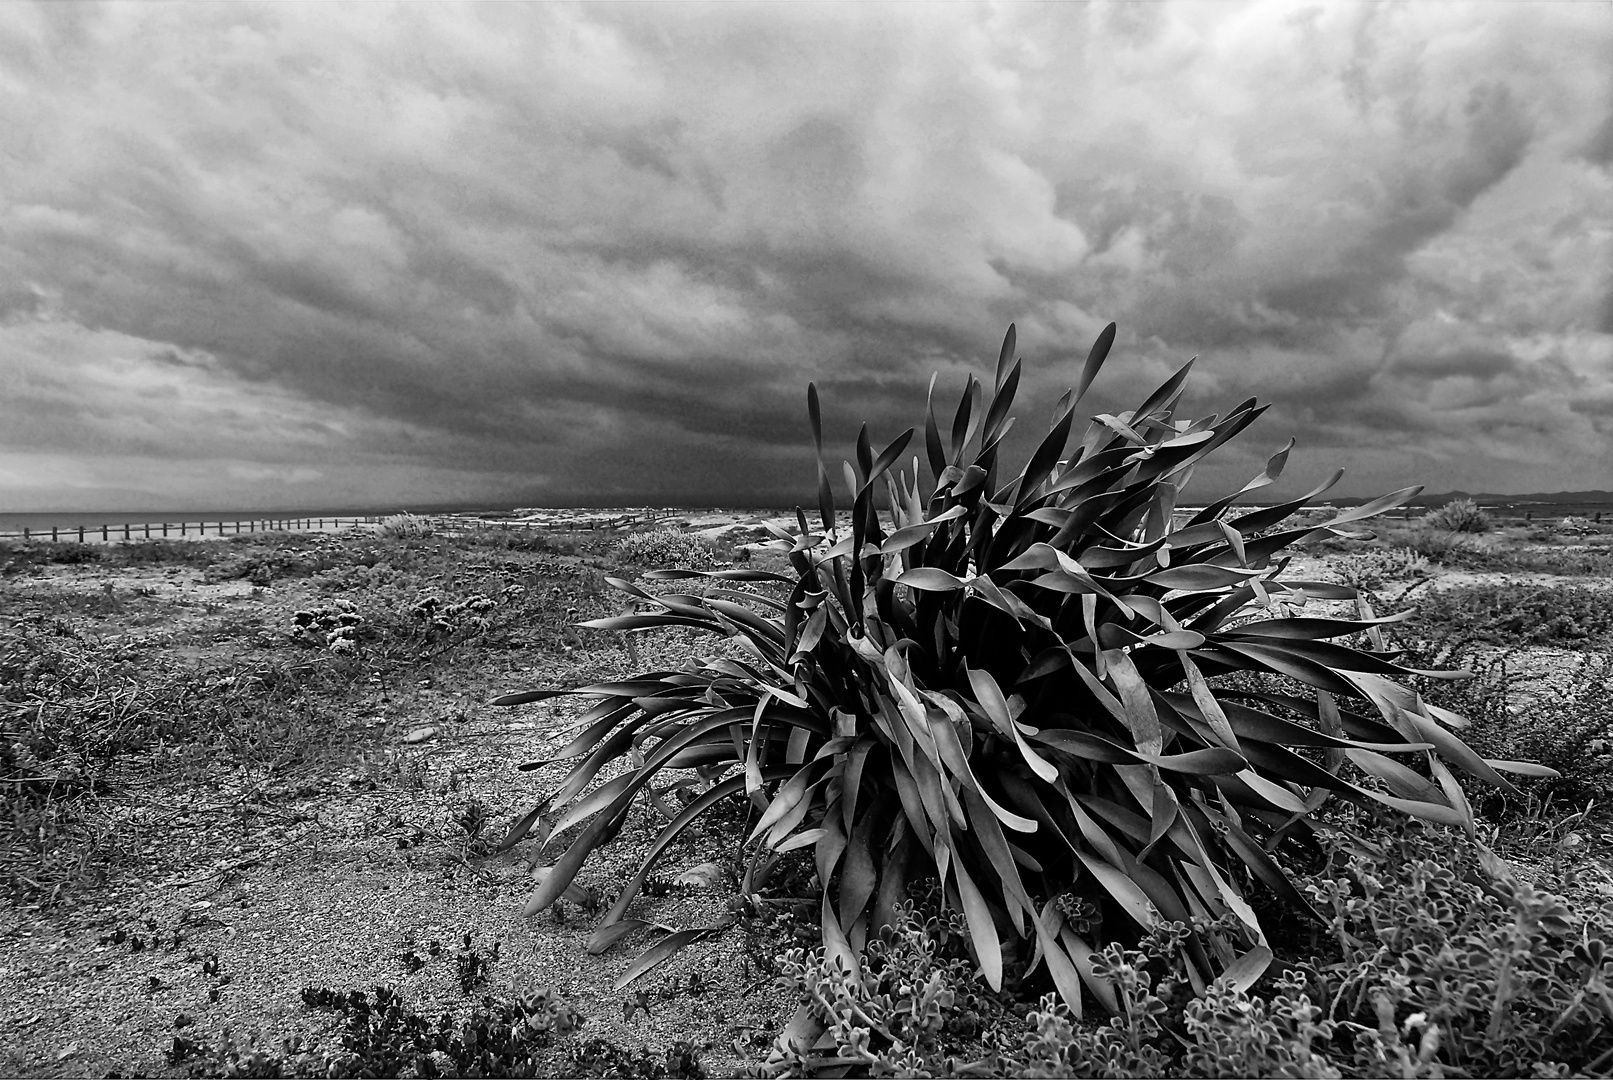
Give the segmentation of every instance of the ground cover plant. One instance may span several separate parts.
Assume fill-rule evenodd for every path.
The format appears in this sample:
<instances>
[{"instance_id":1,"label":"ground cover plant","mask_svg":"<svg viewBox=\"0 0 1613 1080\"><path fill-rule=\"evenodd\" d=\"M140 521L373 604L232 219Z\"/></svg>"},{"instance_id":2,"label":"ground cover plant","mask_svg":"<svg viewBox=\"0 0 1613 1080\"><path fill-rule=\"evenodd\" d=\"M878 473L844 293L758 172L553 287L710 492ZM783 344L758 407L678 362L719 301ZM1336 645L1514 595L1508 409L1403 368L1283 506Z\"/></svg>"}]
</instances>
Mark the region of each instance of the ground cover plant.
<instances>
[{"instance_id":1,"label":"ground cover plant","mask_svg":"<svg viewBox=\"0 0 1613 1080\"><path fill-rule=\"evenodd\" d=\"M770 1076L798 1076L848 1068L867 1075L953 1075L1056 1077L1264 1076L1383 1077L1604 1075L1613 1058L1613 1009L1609 1008L1607 947L1613 913L1605 904L1585 917L1573 914L1559 896L1493 872L1484 850L1442 829L1362 817L1323 834L1331 872L1306 886L1326 925L1303 959L1278 964L1257 992L1237 978L1197 988L1184 956L1192 925L1161 920L1133 947L1110 943L1093 960L1115 989L1118 1009L1102 1023L1082 1022L1052 993L1030 1007L999 1000L964 958L962 920L922 919L907 905L873 950L870 964L853 976L826 960L824 950L794 951L785 960L809 1016L828 1036L812 1048L782 1040L757 1071Z\"/></svg>"},{"instance_id":2,"label":"ground cover plant","mask_svg":"<svg viewBox=\"0 0 1613 1080\"><path fill-rule=\"evenodd\" d=\"M1366 555L1395 550L1446 568L1604 578L1613 573L1613 532L1603 532L1598 524L1589 526L1594 531L1565 533L1516 522L1496 525L1483 533L1452 531L1432 527L1424 521L1376 521L1371 540L1323 540L1319 546L1338 552Z\"/></svg>"},{"instance_id":3,"label":"ground cover plant","mask_svg":"<svg viewBox=\"0 0 1613 1080\"><path fill-rule=\"evenodd\" d=\"M1414 582L1427 578L1431 572L1430 561L1409 548L1369 548L1350 553L1338 559L1334 565L1335 572L1341 581L1362 590L1375 591L1389 581Z\"/></svg>"},{"instance_id":4,"label":"ground cover plant","mask_svg":"<svg viewBox=\"0 0 1613 1080\"><path fill-rule=\"evenodd\" d=\"M1310 523L1279 527L1333 481L1290 503L1244 512L1233 499L1274 481L1288 457L1285 447L1252 482L1179 522L1176 498L1195 465L1254 421L1264 408L1247 400L1221 416L1182 420L1174 414L1192 365L1184 366L1134 411L1097 415L1071 448L1077 407L1113 343L1113 325L1099 339L1041 444L1019 470L998 460L1021 373L1010 328L990 389L970 378L945 438L932 406L922 439L930 476L900 470L911 429L876 454L865 426L844 472L850 525L837 518L815 387L807 395L819 460L818 530L799 512L796 532L776 531L792 574L750 569L649 571L645 584L608 579L646 610L586 624L605 631L686 626L733 638L749 651L578 689L541 689L500 698L508 706L577 694L591 700L575 739L548 760L571 763L557 787L506 834L505 848L537 833L547 865L525 910L531 915L569 896L587 860L619 832L641 794L668 819L662 832L597 924L589 949L602 952L644 924L628 912L666 843L725 800L742 795L755 807L743 893L754 893L777 855L810 847L819 880L822 945L831 968L854 980L916 881L935 878L942 909L961 914L970 956L992 991L1040 973L1077 1019L1085 996L1120 1013L1119 984L1098 962L1107 943L1135 944L1165 921L1185 926L1176 947L1187 985L1202 993L1219 979L1246 988L1274 958L1256 894L1321 920L1284 865L1324 856L1315 817L1331 797L1476 832L1458 771L1515 794L1500 771L1547 776L1540 766L1481 758L1451 731L1464 723L1396 680L1449 674L1403 667L1382 644L1382 629L1406 616L1376 617L1352 586L1282 579L1281 551L1302 539L1338 533L1415 496L1411 488ZM624 972L622 986L725 922L670 933ZM1222 686L1222 675L1285 676L1304 692L1281 694ZM1307 603L1352 600L1353 618L1308 615ZM696 594L648 591L674 580L714 583ZM829 1033L811 1025L795 1034L810 1048Z\"/></svg>"},{"instance_id":5,"label":"ground cover plant","mask_svg":"<svg viewBox=\"0 0 1613 1080\"><path fill-rule=\"evenodd\" d=\"M1559 815L1542 812L1543 801L1555 799L1566 814L1590 804L1605 804L1613 794L1613 710L1606 690L1613 673L1613 597L1601 583L1548 585L1525 584L1503 578L1497 581L1446 587L1417 595L1415 619L1397 625L1392 634L1409 664L1442 664L1472 670L1474 679L1419 686L1429 700L1470 720L1461 737L1484 755L1535 760L1558 771L1558 777L1520 780L1530 798L1513 804L1514 814L1544 818L1542 828L1550 829Z\"/></svg>"},{"instance_id":6,"label":"ground cover plant","mask_svg":"<svg viewBox=\"0 0 1613 1080\"><path fill-rule=\"evenodd\" d=\"M1419 636L1431 641L1476 640L1509 645L1560 645L1604 642L1613 631L1613 598L1606 590L1570 584L1545 586L1512 582L1500 582L1437 590L1418 598L1416 616Z\"/></svg>"}]
</instances>

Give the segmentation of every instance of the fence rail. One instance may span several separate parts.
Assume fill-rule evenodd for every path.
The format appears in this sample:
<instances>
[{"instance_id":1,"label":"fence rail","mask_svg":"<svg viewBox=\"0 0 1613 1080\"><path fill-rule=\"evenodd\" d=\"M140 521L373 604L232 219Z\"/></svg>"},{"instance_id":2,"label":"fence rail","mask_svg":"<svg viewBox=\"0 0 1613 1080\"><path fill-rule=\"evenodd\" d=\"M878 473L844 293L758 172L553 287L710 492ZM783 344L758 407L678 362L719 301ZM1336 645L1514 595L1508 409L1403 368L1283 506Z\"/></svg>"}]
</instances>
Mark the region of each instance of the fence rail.
<instances>
[{"instance_id":1,"label":"fence rail","mask_svg":"<svg viewBox=\"0 0 1613 1080\"><path fill-rule=\"evenodd\" d=\"M128 523L23 528L19 531L0 532L0 539L13 539L61 542L107 542L170 537L207 537L278 531L313 531L378 523L381 517L276 517L268 518L230 520Z\"/></svg>"},{"instance_id":2,"label":"fence rail","mask_svg":"<svg viewBox=\"0 0 1613 1080\"><path fill-rule=\"evenodd\" d=\"M163 538L199 538L279 531L319 531L377 524L386 519L382 516L344 517L282 517L228 520L121 523L25 528L14 531L0 531L0 540L100 543ZM490 529L565 532L615 531L648 525L680 515L682 511L656 509L605 517L549 521L486 519L472 514L420 515L439 529Z\"/></svg>"}]
</instances>

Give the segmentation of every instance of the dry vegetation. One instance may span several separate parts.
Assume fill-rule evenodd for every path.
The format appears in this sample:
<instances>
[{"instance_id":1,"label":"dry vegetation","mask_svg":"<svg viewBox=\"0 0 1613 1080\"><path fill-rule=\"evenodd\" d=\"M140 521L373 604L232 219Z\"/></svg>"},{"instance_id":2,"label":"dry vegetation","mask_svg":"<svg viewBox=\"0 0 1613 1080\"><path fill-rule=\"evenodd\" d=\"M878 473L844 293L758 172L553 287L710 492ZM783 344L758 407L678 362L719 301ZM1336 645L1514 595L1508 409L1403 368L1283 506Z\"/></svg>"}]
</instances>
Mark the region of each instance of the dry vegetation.
<instances>
[{"instance_id":1,"label":"dry vegetation","mask_svg":"<svg viewBox=\"0 0 1613 1080\"><path fill-rule=\"evenodd\" d=\"M1387 631L1409 666L1462 664L1479 677L1420 689L1476 721L1462 735L1489 757L1540 759L1563 777L1524 783L1524 800L1473 793L1482 838L1517 867L1515 891L1489 900L1495 925L1424 926L1386 954L1361 926L1409 916L1407 895L1472 906L1427 830L1379 830L1380 852L1338 848L1331 873L1300 877L1344 937L1330 941L1286 924L1254 1018L1226 993L1186 1005L1172 974L1169 930L1101 957L1132 1002L1127 1026L1076 1025L1035 979L997 994L977 980L964 925L919 893L874 974L850 987L822 968L810 860L788 861L761 890L741 895L743 803L683 834L633 910L636 917L677 930L735 921L620 991L612 988L636 952L657 940L654 925L634 931L631 949L593 956L584 948L595 919L660 822L636 816L557 907L526 921L518 913L532 886L527 845L496 854L498 838L547 786L514 766L553 751L576 713L564 704L490 710L491 697L529 685L574 686L677 665L715 646L682 630L630 635L575 625L630 610L603 580L663 565L783 568L783 557L694 538L674 527L631 540L485 530L459 536L420 525L374 533L103 546L11 544L0 550L0 793L10 920L0 957L9 986L0 1021L11 1033L0 1069L31 1075L236 1075L534 1071L541 1075L694 1075L764 1069L799 1001L822 1002L819 1028L832 1031L838 1009L908 1038L900 1059L877 1041L870 1055L890 1067L937 1069L981 1059L1023 1074L1145 1075L1185 1067L1160 1025L1184 1032L1232 1009L1250 1046L1280 1043L1273 1071L1337 1041L1315 988L1352 965L1396 963L1461 942L1504 953L1497 927L1532 924L1531 963L1577 946L1554 933L1572 910L1578 947L1601 949L1613 832L1602 815L1613 761L1613 715L1607 704L1613 533L1500 521L1484 532L1456 533L1416 521L1381 523L1373 539L1321 541L1300 554L1305 573L1361 586L1384 614L1417 603L1420 615ZM1447 1017L1442 1052L1391 1010L1394 1031L1354 1035L1358 1067L1426 1075L1456 1052L1481 1061L1487 1029ZM1613 1008L1596 976L1576 987L1509 1004L1506 1019L1546 1051L1565 1032L1605 1042ZM1250 1066L1252 1050L1222 1046L1200 1071ZM1425 868L1425 881L1391 886L1388 864ZM1546 1031L1589 1000L1607 1015ZM1446 973L1484 993L1484 973ZM1338 881L1357 882L1356 899L1328 889Z\"/></svg>"}]
</instances>

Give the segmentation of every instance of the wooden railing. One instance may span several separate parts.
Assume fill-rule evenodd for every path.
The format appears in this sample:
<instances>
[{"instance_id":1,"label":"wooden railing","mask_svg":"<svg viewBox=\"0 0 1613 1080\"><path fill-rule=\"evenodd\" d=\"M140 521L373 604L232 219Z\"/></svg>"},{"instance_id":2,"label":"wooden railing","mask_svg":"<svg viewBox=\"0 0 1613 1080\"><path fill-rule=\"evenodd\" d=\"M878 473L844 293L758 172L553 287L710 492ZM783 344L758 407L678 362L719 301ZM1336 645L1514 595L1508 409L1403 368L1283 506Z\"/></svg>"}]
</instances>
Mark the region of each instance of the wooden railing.
<instances>
[{"instance_id":1,"label":"wooden railing","mask_svg":"<svg viewBox=\"0 0 1613 1080\"><path fill-rule=\"evenodd\" d=\"M278 517L274 518L202 521L152 522L25 528L19 531L0 532L0 539L45 540L56 542L106 542L169 537L192 537L221 536L274 531L313 531L373 524L382 520L377 517Z\"/></svg>"},{"instance_id":2,"label":"wooden railing","mask_svg":"<svg viewBox=\"0 0 1613 1080\"><path fill-rule=\"evenodd\" d=\"M357 517L283 517L227 520L125 523L90 525L56 526L0 532L0 540L12 539L62 542L108 542L168 538L196 538L278 531L316 531L377 524L385 520L382 516ZM535 530L553 532L617 531L646 526L680 515L682 510L654 509L613 516L542 522L521 520L480 519L475 515L418 515L431 522L435 529L449 531L465 529Z\"/></svg>"}]
</instances>

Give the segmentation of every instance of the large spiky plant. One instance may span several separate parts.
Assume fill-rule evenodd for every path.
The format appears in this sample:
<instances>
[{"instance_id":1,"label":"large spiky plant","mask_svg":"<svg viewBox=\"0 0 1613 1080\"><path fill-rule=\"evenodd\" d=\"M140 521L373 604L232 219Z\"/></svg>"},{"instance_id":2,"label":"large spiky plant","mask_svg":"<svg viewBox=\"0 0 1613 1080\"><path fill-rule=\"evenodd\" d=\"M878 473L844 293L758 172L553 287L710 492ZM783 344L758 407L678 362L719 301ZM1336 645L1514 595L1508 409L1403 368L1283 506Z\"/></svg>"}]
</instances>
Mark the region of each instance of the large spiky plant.
<instances>
[{"instance_id":1,"label":"large spiky plant","mask_svg":"<svg viewBox=\"0 0 1613 1080\"><path fill-rule=\"evenodd\" d=\"M1179 520L1177 497L1195 466L1265 411L1251 399L1222 415L1187 421L1174 416L1191 361L1131 412L1095 415L1078 445L1068 448L1077 408L1115 339L1112 323L1096 341L1075 387L1058 402L1050 430L1021 470L1004 469L999 457L1021 371L1010 326L989 392L971 376L944 438L931 403L923 440L931 479L894 470L913 433L910 429L875 455L865 426L843 474L852 500L848 526L837 523L815 386L807 389L812 431L819 448L819 533L799 510L800 535L777 531L794 576L748 570L651 572L647 578L776 583L787 600L722 588L655 595L621 579L611 582L653 610L586 624L611 630L688 626L739 639L750 653L574 690L539 690L500 698L509 705L570 693L593 697L579 735L554 758L575 763L559 788L508 833L509 847L541 820L548 837L580 825L526 906L531 914L566 894L589 855L615 835L640 794L670 819L601 920L589 947L603 950L638 925L627 911L671 839L721 800L747 795L760 810L748 841L775 852L811 845L822 885L822 944L849 969L916 878L938 879L944 902L965 913L974 954L988 983L1001 985L1005 942L1023 939L1071 1009L1080 1009L1082 984L1112 1009L1112 989L1092 971L1095 919L1066 915L1095 911L1106 938L1137 933L1160 918L1239 928L1198 932L1186 948L1193 980L1252 980L1272 956L1244 890L1256 880L1300 912L1310 909L1272 854L1281 839L1309 837L1314 812L1333 795L1473 831L1471 811L1451 767L1511 791L1496 769L1538 773L1538 766L1482 760L1448 729L1464 721L1424 702L1395 678L1413 673L1385 651L1378 619L1349 586L1280 578L1285 547L1402 505L1419 489L1402 490L1316 523L1276 529L1334 481L1278 506L1238 511L1232 500L1278 478L1288 447L1243 489ZM685 805L663 798L674 770L699 769L698 796ZM627 970L624 983L703 931L672 934ZM1351 619L1301 614L1311 601L1355 601ZM600 770L631 755L634 765L591 788ZM1238 671L1286 675L1290 680L1219 679ZM1348 759L1363 782L1339 775ZM1365 634L1370 649L1340 642Z\"/></svg>"}]
</instances>

